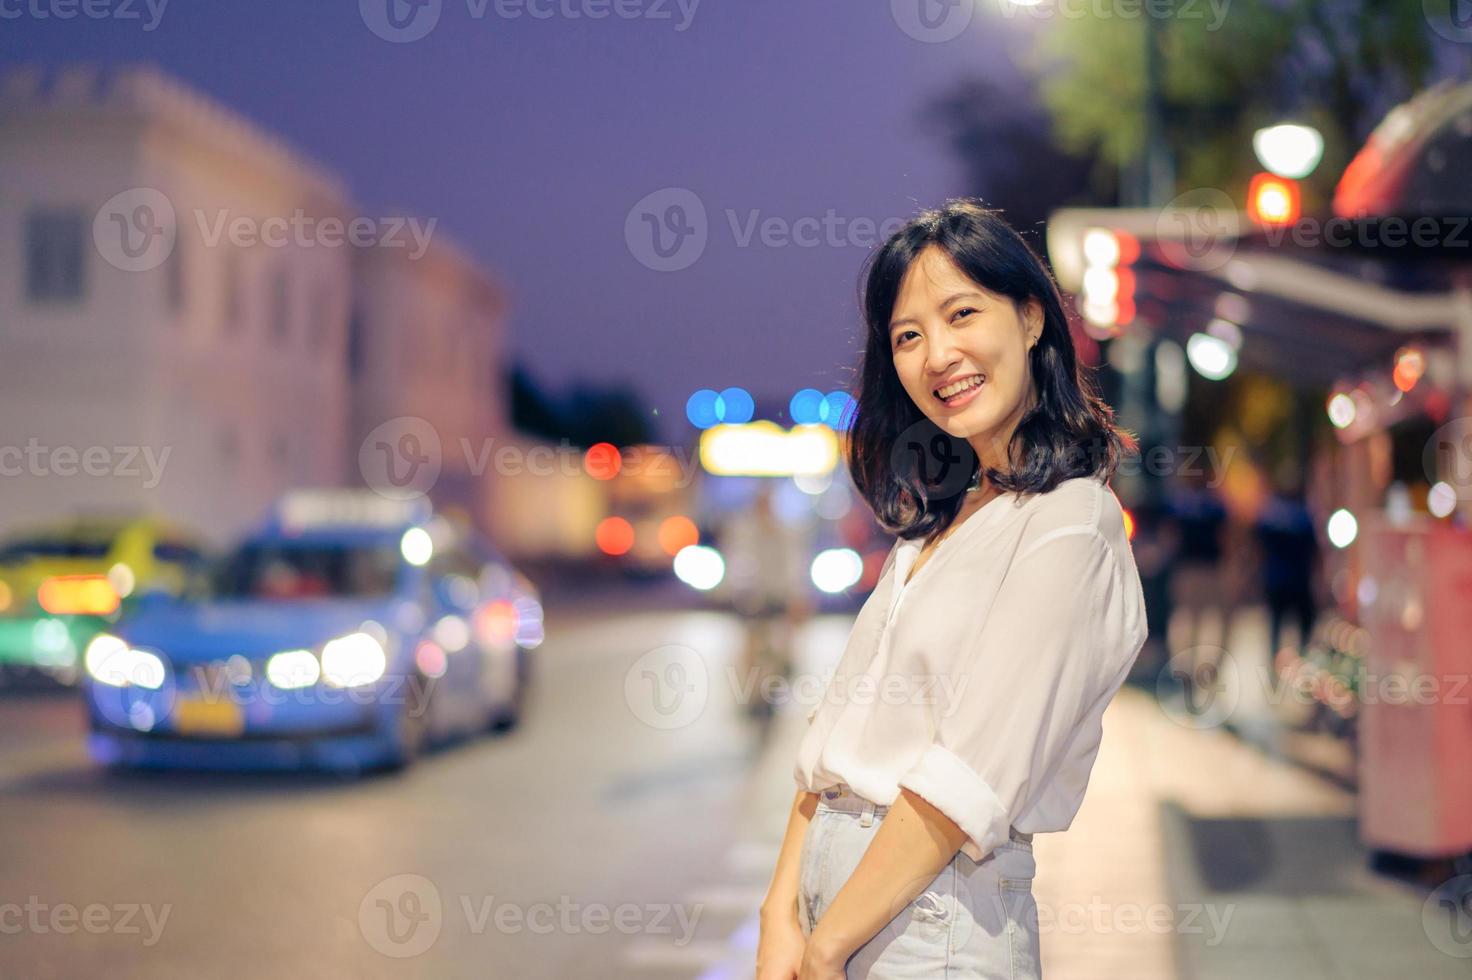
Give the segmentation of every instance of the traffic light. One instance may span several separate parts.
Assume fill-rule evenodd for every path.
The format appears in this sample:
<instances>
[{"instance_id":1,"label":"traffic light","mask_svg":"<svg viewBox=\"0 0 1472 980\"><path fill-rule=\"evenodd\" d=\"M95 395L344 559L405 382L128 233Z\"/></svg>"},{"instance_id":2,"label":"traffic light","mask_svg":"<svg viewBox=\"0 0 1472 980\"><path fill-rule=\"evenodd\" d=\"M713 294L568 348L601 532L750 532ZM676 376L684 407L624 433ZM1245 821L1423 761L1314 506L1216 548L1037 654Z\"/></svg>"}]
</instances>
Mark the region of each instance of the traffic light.
<instances>
[{"instance_id":1,"label":"traffic light","mask_svg":"<svg viewBox=\"0 0 1472 980\"><path fill-rule=\"evenodd\" d=\"M1249 183L1247 209L1249 217L1255 224L1277 226L1292 224L1298 220L1301 212L1301 199L1299 183L1295 180L1266 172L1258 172Z\"/></svg>"}]
</instances>

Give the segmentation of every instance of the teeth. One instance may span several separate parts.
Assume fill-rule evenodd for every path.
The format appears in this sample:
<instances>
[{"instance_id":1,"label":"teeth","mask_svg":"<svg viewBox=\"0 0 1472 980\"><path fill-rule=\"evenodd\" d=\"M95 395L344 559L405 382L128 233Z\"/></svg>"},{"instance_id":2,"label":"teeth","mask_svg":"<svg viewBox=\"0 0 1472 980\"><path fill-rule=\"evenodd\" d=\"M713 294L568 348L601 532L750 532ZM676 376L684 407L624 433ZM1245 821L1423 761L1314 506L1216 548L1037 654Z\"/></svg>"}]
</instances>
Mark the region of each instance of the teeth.
<instances>
[{"instance_id":1,"label":"teeth","mask_svg":"<svg viewBox=\"0 0 1472 980\"><path fill-rule=\"evenodd\" d=\"M941 399L946 400L957 394L983 383L984 378L980 376L973 376L972 378L966 379L947 386L937 390L937 394Z\"/></svg>"}]
</instances>

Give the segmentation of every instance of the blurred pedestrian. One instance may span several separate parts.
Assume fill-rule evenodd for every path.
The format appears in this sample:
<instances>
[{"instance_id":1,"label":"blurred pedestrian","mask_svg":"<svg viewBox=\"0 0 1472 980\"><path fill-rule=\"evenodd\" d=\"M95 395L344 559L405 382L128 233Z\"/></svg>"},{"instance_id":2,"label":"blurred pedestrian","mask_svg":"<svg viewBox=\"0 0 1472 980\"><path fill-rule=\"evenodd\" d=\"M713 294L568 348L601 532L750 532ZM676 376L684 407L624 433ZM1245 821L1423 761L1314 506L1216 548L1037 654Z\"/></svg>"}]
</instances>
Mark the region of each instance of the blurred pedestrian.
<instances>
[{"instance_id":1,"label":"blurred pedestrian","mask_svg":"<svg viewBox=\"0 0 1472 980\"><path fill-rule=\"evenodd\" d=\"M728 520L720 536L726 564L726 583L732 604L745 626L741 665L743 683L739 689L752 692L746 706L748 713L759 718L773 712L771 678L790 676L794 633L809 611L806 570L809 562L807 537L801 528L782 519L775 507L773 480L760 478L750 504Z\"/></svg>"},{"instance_id":2,"label":"blurred pedestrian","mask_svg":"<svg viewBox=\"0 0 1472 980\"><path fill-rule=\"evenodd\" d=\"M1171 595L1173 611L1170 645L1173 654L1194 651L1212 641L1224 647L1229 617L1225 563L1228 514L1218 491L1200 478L1174 488L1169 497L1169 517L1175 528L1178 542L1171 571Z\"/></svg>"},{"instance_id":3,"label":"blurred pedestrian","mask_svg":"<svg viewBox=\"0 0 1472 980\"><path fill-rule=\"evenodd\" d=\"M1300 653L1308 646L1317 611L1313 589L1314 571L1319 552L1314 523L1300 487L1269 498L1256 526L1256 533L1263 555L1262 582L1269 613L1270 656L1276 656L1280 649L1285 618L1292 614L1298 627Z\"/></svg>"}]
</instances>

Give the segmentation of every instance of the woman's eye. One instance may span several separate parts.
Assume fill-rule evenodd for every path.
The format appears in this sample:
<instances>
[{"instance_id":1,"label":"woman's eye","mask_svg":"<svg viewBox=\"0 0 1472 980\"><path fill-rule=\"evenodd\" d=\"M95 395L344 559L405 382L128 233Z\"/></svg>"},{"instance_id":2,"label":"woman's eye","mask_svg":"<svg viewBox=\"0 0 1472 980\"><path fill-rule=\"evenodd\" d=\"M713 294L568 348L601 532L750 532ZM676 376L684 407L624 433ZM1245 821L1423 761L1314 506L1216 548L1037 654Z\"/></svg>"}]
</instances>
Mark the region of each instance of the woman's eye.
<instances>
[{"instance_id":1,"label":"woman's eye","mask_svg":"<svg viewBox=\"0 0 1472 980\"><path fill-rule=\"evenodd\" d=\"M896 346L902 345L905 342L906 338L912 335L917 336L919 335L914 331L905 331L898 335L895 342Z\"/></svg>"},{"instance_id":2,"label":"woman's eye","mask_svg":"<svg viewBox=\"0 0 1472 980\"><path fill-rule=\"evenodd\" d=\"M977 312L975 308L966 307L957 310L952 319L963 318Z\"/></svg>"}]
</instances>

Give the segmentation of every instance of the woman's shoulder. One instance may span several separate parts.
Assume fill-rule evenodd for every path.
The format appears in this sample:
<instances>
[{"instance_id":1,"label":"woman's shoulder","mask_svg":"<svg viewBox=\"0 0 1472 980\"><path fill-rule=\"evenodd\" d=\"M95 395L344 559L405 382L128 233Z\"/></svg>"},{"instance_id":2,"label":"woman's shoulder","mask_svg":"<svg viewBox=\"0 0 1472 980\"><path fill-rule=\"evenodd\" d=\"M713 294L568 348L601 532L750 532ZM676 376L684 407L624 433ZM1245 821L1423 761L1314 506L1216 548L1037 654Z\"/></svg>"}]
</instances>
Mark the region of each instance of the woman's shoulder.
<instances>
[{"instance_id":1,"label":"woman's shoulder","mask_svg":"<svg viewBox=\"0 0 1472 980\"><path fill-rule=\"evenodd\" d=\"M1082 534L1096 533L1108 541L1125 534L1123 508L1105 480L1094 476L1084 476L1064 480L1048 491L1029 496L1023 505L1027 513L1026 537L1035 542L1075 532Z\"/></svg>"}]
</instances>

